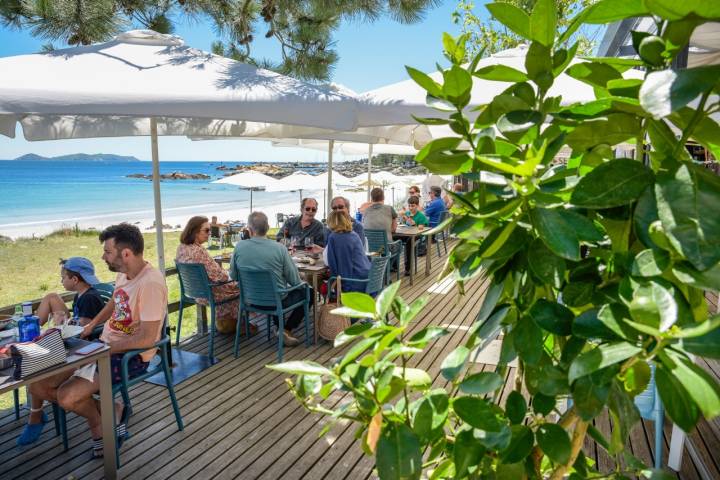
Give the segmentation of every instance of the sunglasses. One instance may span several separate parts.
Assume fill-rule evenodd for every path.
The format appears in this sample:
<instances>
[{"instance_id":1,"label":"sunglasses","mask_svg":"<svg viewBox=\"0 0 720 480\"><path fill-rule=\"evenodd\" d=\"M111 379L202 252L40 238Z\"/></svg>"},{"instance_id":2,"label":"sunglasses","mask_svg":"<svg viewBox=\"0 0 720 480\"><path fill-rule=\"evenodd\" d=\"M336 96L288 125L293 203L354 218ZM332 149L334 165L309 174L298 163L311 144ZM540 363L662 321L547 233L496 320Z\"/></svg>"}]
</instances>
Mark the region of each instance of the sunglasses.
<instances>
[{"instance_id":1,"label":"sunglasses","mask_svg":"<svg viewBox=\"0 0 720 480\"><path fill-rule=\"evenodd\" d=\"M339 206L331 206L332 210L344 210L345 208L344 204Z\"/></svg>"},{"instance_id":2,"label":"sunglasses","mask_svg":"<svg viewBox=\"0 0 720 480\"><path fill-rule=\"evenodd\" d=\"M315 207L306 207L304 210L307 212L316 212L317 210L317 208Z\"/></svg>"}]
</instances>

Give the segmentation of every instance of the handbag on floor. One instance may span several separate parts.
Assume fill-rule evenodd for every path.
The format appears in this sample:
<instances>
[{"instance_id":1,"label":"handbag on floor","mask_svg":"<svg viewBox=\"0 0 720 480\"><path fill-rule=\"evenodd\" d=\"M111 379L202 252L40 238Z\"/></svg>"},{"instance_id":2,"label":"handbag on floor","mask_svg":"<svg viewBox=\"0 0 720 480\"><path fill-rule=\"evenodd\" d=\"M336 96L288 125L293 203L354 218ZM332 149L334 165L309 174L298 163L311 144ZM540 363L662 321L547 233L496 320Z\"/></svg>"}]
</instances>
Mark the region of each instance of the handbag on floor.
<instances>
[{"instance_id":1,"label":"handbag on floor","mask_svg":"<svg viewBox=\"0 0 720 480\"><path fill-rule=\"evenodd\" d=\"M15 380L19 380L50 367L56 365L66 362L67 353L60 330L56 328L51 328L33 341L13 344L10 347L14 367L13 376Z\"/></svg>"},{"instance_id":2,"label":"handbag on floor","mask_svg":"<svg viewBox=\"0 0 720 480\"><path fill-rule=\"evenodd\" d=\"M338 276L335 284L337 293L335 302L328 302L321 306L317 327L319 336L330 341L334 341L335 337L349 327L351 323L349 318L339 315L331 313L334 309L341 307L341 278ZM332 286L328 284L328 293L332 291Z\"/></svg>"}]
</instances>

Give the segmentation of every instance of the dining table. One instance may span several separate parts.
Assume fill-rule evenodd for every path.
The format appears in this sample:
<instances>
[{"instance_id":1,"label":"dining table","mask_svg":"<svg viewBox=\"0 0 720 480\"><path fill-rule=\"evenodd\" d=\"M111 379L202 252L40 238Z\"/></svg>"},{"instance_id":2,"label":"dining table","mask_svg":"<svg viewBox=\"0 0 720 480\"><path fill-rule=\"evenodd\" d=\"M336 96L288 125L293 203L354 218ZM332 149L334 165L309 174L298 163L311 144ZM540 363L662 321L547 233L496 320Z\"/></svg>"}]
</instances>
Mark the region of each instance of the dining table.
<instances>
[{"instance_id":1,"label":"dining table","mask_svg":"<svg viewBox=\"0 0 720 480\"><path fill-rule=\"evenodd\" d=\"M118 478L115 448L116 439L115 435L113 398L111 381L110 352L110 347L105 345L86 355L76 354L77 350L89 344L90 342L76 338L66 339L67 352L65 362L53 366L19 380L13 378L13 366L0 371L0 395L32 384L58 374L66 372L72 372L85 365L97 362L100 382L100 398L101 420L103 438L104 474L105 479L113 480Z\"/></svg>"},{"instance_id":2,"label":"dining table","mask_svg":"<svg viewBox=\"0 0 720 480\"><path fill-rule=\"evenodd\" d=\"M415 255L415 247L417 239L426 232L429 228L419 228L416 226L398 225L395 232L393 234L393 238L407 238L410 244L410 250L411 254L409 256L410 261L409 274L410 285L413 285L414 281L415 265L416 260ZM431 260L430 256L433 238L433 235L428 235L426 236L428 244L425 257L425 267L426 275L430 275L431 265Z\"/></svg>"}]
</instances>

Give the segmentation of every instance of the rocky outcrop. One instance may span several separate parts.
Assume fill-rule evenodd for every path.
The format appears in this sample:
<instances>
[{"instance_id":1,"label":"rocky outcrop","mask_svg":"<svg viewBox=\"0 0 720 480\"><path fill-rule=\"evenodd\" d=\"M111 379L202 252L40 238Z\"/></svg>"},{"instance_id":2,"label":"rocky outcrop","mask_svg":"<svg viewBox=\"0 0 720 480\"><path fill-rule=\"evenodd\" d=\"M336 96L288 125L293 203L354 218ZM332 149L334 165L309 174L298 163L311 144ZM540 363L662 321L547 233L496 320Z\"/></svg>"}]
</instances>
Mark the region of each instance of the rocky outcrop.
<instances>
[{"instance_id":1,"label":"rocky outcrop","mask_svg":"<svg viewBox=\"0 0 720 480\"><path fill-rule=\"evenodd\" d=\"M200 173L193 173L173 172L169 174L161 174L160 176L161 180L200 180L208 179L212 178L208 175ZM135 174L130 174L125 177L130 178L138 178L143 179L152 180L152 175L142 174L137 173Z\"/></svg>"}]
</instances>

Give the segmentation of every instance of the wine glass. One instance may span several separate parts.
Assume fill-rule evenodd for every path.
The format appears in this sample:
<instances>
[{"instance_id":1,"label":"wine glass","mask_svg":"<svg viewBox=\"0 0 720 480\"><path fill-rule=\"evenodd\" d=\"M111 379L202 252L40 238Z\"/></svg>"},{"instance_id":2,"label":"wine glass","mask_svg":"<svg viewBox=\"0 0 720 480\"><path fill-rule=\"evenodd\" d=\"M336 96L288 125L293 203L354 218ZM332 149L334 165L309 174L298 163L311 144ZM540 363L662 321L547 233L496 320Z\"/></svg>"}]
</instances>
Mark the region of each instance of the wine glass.
<instances>
[{"instance_id":1,"label":"wine glass","mask_svg":"<svg viewBox=\"0 0 720 480\"><path fill-rule=\"evenodd\" d=\"M290 242L291 248L291 252L294 253L298 245L299 241L299 237L297 236L292 236Z\"/></svg>"},{"instance_id":2,"label":"wine glass","mask_svg":"<svg viewBox=\"0 0 720 480\"><path fill-rule=\"evenodd\" d=\"M312 237L307 237L304 239L304 243L305 251L309 253L313 251L312 250L314 242Z\"/></svg>"}]
</instances>

